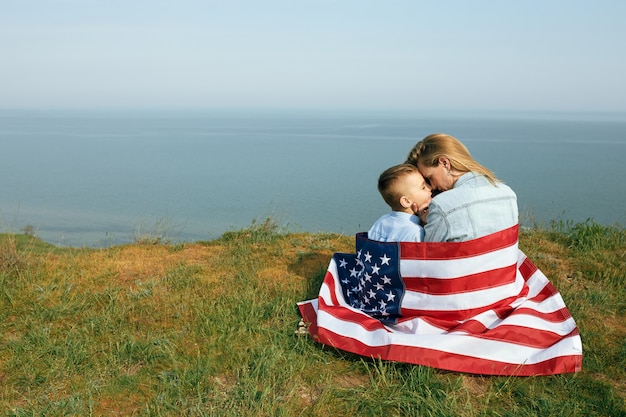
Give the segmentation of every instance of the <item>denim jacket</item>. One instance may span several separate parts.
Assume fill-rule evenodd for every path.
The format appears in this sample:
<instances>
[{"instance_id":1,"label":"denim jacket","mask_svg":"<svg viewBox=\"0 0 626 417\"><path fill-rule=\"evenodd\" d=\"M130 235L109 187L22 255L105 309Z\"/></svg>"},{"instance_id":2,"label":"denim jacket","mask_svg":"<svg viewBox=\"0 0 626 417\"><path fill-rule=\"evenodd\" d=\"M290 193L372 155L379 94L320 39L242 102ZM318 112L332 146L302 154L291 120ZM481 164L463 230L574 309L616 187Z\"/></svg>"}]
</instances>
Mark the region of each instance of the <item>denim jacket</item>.
<instances>
[{"instance_id":1,"label":"denim jacket","mask_svg":"<svg viewBox=\"0 0 626 417\"><path fill-rule=\"evenodd\" d=\"M425 230L425 241L441 242L450 241L465 241L484 236L513 226L518 223L518 209L516 195L511 188L502 183L491 184L487 178L478 173L470 172L459 177L453 188L437 195L432 200L429 208Z\"/></svg>"}]
</instances>

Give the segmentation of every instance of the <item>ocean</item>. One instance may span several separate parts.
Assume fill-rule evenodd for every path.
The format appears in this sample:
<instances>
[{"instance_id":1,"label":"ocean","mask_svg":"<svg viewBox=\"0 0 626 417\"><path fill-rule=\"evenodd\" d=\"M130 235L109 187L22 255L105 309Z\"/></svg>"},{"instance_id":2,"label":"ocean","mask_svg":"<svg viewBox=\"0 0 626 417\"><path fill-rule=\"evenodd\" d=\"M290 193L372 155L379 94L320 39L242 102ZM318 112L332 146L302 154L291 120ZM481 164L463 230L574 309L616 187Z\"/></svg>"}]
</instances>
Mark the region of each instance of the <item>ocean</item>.
<instances>
[{"instance_id":1,"label":"ocean","mask_svg":"<svg viewBox=\"0 0 626 417\"><path fill-rule=\"evenodd\" d=\"M141 236L157 235L173 242L212 240L227 231L240 229L270 217L285 231L354 233L365 230L388 209L376 189L377 176L388 167L403 161L411 147L424 136L436 132L449 133L462 141L477 160L491 169L517 193L522 225L545 225L552 221L594 221L605 225L626 224L626 177L621 166L626 157L626 114L506 113L412 113L269 111L168 110L122 111L0 110L0 231L20 232L27 228L46 241L59 246L102 247L131 242Z\"/></svg>"}]
</instances>

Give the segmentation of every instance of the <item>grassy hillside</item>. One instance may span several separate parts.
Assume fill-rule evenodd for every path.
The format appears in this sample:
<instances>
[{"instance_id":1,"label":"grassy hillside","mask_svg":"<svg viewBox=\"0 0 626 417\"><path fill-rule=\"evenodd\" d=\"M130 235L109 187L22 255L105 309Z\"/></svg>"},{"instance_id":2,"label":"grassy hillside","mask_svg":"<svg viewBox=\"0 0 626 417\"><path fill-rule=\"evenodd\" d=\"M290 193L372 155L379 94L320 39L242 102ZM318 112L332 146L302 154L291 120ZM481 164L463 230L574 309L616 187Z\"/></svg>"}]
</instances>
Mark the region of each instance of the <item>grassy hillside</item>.
<instances>
[{"instance_id":1,"label":"grassy hillside","mask_svg":"<svg viewBox=\"0 0 626 417\"><path fill-rule=\"evenodd\" d=\"M58 248L26 235L0 235L0 411L6 415L25 415L273 416L626 416L626 233L622 227L606 227L590 222L580 224L556 223L546 228L522 231L519 246L550 279L560 291L580 329L584 348L583 371L577 374L524 378L475 376L410 365L369 360L314 343L308 338L293 335L299 319L295 303L315 296L333 251L353 251L354 237L334 234L281 234L270 220L236 232L229 232L216 241L170 245L142 243L99 249Z\"/></svg>"}]
</instances>

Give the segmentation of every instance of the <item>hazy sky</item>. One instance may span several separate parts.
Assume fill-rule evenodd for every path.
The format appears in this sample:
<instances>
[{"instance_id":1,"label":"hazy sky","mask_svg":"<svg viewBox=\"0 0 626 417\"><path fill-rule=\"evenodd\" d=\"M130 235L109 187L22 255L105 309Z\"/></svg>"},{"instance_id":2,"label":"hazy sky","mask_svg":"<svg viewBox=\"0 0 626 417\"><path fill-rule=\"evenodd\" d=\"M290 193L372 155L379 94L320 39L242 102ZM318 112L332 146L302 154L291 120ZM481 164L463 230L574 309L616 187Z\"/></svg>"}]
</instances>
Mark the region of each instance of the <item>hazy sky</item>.
<instances>
[{"instance_id":1,"label":"hazy sky","mask_svg":"<svg viewBox=\"0 0 626 417\"><path fill-rule=\"evenodd\" d=\"M626 3L622 0L427 1L415 0L219 0L0 0L0 108L49 107L238 107L342 109L427 109L611 111L626 112Z\"/></svg>"}]
</instances>

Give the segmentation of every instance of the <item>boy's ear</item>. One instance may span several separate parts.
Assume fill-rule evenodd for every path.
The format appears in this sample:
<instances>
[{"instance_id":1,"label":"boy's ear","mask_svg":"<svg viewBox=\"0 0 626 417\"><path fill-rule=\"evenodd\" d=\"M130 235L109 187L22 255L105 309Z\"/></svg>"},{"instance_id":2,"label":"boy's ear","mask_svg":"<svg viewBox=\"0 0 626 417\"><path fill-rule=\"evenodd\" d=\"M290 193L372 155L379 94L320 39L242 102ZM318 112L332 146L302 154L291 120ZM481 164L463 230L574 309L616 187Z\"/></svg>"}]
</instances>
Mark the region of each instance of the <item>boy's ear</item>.
<instances>
[{"instance_id":1,"label":"boy's ear","mask_svg":"<svg viewBox=\"0 0 626 417\"><path fill-rule=\"evenodd\" d=\"M402 196L400 199L400 203L403 208L409 208L412 206L412 202L405 196Z\"/></svg>"}]
</instances>

